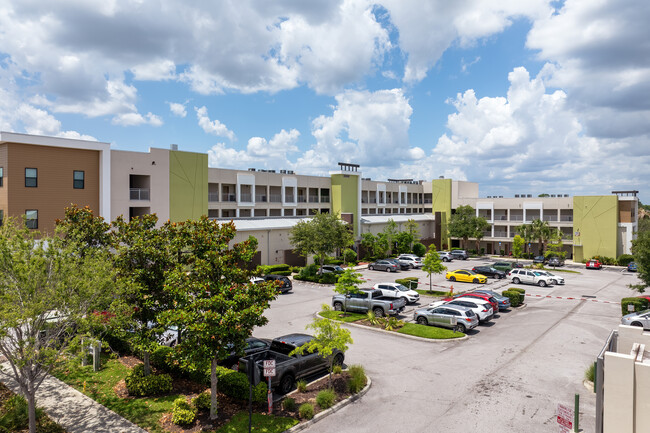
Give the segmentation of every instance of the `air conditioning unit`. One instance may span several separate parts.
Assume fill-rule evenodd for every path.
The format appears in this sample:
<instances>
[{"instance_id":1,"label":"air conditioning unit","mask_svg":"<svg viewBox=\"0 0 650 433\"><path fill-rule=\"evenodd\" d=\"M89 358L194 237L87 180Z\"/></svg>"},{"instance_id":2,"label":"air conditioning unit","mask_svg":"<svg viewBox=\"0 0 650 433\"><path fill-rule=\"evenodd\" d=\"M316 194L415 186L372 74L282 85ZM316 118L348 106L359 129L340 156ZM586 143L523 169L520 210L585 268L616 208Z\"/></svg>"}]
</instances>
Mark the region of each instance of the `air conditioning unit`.
<instances>
[{"instance_id":1,"label":"air conditioning unit","mask_svg":"<svg viewBox=\"0 0 650 433\"><path fill-rule=\"evenodd\" d=\"M287 174L287 170L280 170L280 173L283 174Z\"/></svg>"},{"instance_id":2,"label":"air conditioning unit","mask_svg":"<svg viewBox=\"0 0 650 433\"><path fill-rule=\"evenodd\" d=\"M255 168L248 168L248 171L253 172L257 171L256 170Z\"/></svg>"}]
</instances>

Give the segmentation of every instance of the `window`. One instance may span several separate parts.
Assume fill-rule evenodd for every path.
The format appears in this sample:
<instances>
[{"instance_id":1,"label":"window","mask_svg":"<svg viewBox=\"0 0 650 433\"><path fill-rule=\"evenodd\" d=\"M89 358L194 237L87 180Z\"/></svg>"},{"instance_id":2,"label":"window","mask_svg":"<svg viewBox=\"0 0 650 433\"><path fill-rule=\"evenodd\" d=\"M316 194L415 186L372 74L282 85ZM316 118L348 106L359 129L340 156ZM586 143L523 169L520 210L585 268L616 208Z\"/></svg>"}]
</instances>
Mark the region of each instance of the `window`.
<instances>
[{"instance_id":1,"label":"window","mask_svg":"<svg viewBox=\"0 0 650 433\"><path fill-rule=\"evenodd\" d=\"M4 186L3 185L3 167L0 167L0 187Z\"/></svg>"},{"instance_id":2,"label":"window","mask_svg":"<svg viewBox=\"0 0 650 433\"><path fill-rule=\"evenodd\" d=\"M4 216L4 211L2 210L0 210L0 226L4 225L3 224Z\"/></svg>"},{"instance_id":3,"label":"window","mask_svg":"<svg viewBox=\"0 0 650 433\"><path fill-rule=\"evenodd\" d=\"M76 189L84 189L84 185L85 173L84 171L79 171L75 170L74 172L73 170L73 188Z\"/></svg>"},{"instance_id":4,"label":"window","mask_svg":"<svg viewBox=\"0 0 650 433\"><path fill-rule=\"evenodd\" d=\"M26 227L30 229L37 229L38 227L38 210L27 210L25 211L26 221Z\"/></svg>"},{"instance_id":5,"label":"window","mask_svg":"<svg viewBox=\"0 0 650 433\"><path fill-rule=\"evenodd\" d=\"M25 187L37 187L37 169L35 168L25 168Z\"/></svg>"}]
</instances>

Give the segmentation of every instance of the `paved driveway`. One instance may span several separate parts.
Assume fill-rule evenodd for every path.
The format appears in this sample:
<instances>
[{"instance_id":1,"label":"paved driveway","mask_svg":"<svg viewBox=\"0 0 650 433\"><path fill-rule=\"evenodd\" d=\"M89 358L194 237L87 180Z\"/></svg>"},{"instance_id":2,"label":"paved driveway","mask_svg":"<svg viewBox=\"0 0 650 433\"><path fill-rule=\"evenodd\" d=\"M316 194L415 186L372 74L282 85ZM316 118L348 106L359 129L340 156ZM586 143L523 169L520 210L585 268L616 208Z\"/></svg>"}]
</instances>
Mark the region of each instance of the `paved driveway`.
<instances>
[{"instance_id":1,"label":"paved driveway","mask_svg":"<svg viewBox=\"0 0 650 433\"><path fill-rule=\"evenodd\" d=\"M620 321L620 305L596 301L608 300L618 302L621 297L634 294L626 285L637 281L637 276L623 272L580 270L581 274L562 273L567 285L550 287L525 286L527 293L553 297L526 297L527 307L505 312L486 326L479 326L469 340L437 343L417 341L350 327L355 342L346 355L346 364L362 364L373 379L373 388L361 400L309 428L308 432L362 432L371 431L394 432L556 432L555 409L558 403L572 405L575 392L581 395L581 427L585 432L594 430L595 395L583 387L584 371L597 355L609 333ZM271 323L255 332L257 336L272 337L291 332L302 332L322 303L329 303L333 291L329 288L294 281L294 293L280 296L267 313ZM367 271L362 272L369 284L412 275L428 280L421 271L408 271L396 274ZM450 269L469 268L484 261L451 262ZM512 285L504 281L489 280L488 286L498 289ZM455 290L472 288L474 284L454 283ZM433 284L449 286L442 276L436 276ZM585 301L555 298L580 297L595 296Z\"/></svg>"}]
</instances>

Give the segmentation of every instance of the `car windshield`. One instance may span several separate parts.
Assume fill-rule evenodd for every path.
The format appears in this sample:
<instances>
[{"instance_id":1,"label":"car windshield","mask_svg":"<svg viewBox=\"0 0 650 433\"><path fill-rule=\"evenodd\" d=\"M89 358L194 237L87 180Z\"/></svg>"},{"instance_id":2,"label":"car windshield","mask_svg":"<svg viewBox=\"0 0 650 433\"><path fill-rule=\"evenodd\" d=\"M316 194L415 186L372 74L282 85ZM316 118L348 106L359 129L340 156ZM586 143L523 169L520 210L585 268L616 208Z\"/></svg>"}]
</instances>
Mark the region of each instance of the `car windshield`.
<instances>
[{"instance_id":1,"label":"car windshield","mask_svg":"<svg viewBox=\"0 0 650 433\"><path fill-rule=\"evenodd\" d=\"M404 286L400 284L399 284L395 286L394 286L397 290L405 292L405 291L409 291L411 289L409 289Z\"/></svg>"},{"instance_id":2,"label":"car windshield","mask_svg":"<svg viewBox=\"0 0 650 433\"><path fill-rule=\"evenodd\" d=\"M472 275L476 275L476 272L475 272L471 270L467 270L468 273Z\"/></svg>"}]
</instances>

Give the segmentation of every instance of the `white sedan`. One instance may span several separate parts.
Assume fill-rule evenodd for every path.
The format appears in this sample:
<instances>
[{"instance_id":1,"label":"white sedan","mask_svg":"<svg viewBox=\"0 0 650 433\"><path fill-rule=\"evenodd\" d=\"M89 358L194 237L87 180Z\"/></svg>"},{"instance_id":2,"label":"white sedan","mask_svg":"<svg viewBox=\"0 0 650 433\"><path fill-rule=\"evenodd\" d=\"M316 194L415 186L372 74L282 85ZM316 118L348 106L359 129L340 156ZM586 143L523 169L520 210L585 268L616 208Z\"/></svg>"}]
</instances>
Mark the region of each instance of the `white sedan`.
<instances>
[{"instance_id":1,"label":"white sedan","mask_svg":"<svg viewBox=\"0 0 650 433\"><path fill-rule=\"evenodd\" d=\"M409 289L401 284L392 282L385 282L383 283L378 283L373 286L373 289L381 290L383 295L395 298L404 298L407 303L414 303L418 301L420 297L419 293L414 290Z\"/></svg>"}]
</instances>

